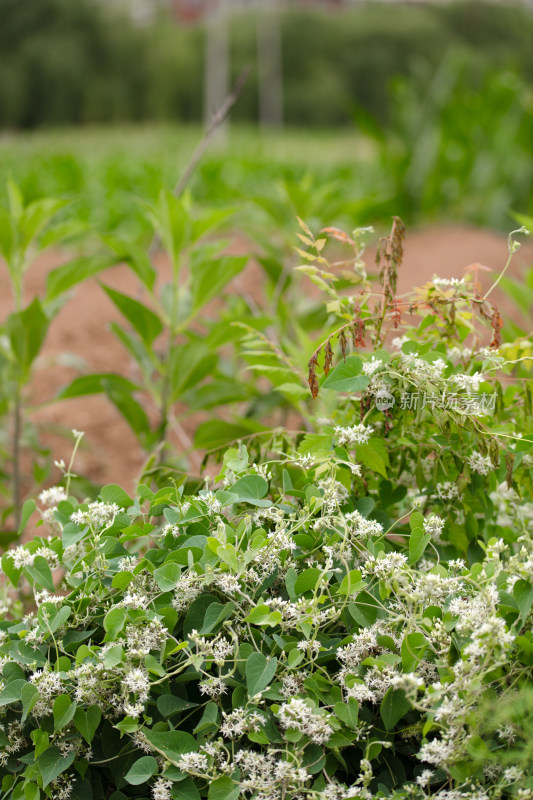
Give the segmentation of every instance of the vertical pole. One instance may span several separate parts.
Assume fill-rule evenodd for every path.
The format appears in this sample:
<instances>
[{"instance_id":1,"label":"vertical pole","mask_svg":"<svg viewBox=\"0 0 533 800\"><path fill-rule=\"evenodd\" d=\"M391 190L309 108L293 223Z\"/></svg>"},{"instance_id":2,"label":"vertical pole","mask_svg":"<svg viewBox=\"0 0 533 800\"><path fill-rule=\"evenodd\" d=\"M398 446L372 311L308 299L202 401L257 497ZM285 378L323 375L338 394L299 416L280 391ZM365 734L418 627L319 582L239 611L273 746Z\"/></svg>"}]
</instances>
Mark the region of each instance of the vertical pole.
<instances>
[{"instance_id":1,"label":"vertical pole","mask_svg":"<svg viewBox=\"0 0 533 800\"><path fill-rule=\"evenodd\" d=\"M281 45L280 14L279 0L267 0L267 4L263 4L257 20L257 41L259 88L259 109L261 126L266 128L273 127L280 127L283 122L282 50Z\"/></svg>"},{"instance_id":2,"label":"vertical pole","mask_svg":"<svg viewBox=\"0 0 533 800\"><path fill-rule=\"evenodd\" d=\"M229 88L229 46L228 23L229 0L209 0L205 26L204 114L204 121L207 128L217 109L221 106L228 94ZM227 139L227 122L223 122L216 133L219 144Z\"/></svg>"}]
</instances>

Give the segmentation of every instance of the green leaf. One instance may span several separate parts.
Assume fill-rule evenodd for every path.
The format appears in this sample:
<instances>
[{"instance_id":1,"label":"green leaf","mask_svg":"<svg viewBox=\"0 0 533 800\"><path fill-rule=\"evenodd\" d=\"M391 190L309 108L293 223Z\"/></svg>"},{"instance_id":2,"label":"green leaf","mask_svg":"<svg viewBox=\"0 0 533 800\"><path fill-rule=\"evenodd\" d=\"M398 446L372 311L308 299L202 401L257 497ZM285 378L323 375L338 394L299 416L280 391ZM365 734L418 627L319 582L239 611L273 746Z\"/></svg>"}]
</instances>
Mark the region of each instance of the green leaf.
<instances>
[{"instance_id":1,"label":"green leaf","mask_svg":"<svg viewBox=\"0 0 533 800\"><path fill-rule=\"evenodd\" d=\"M46 291L46 301L49 302L76 285L89 278L112 266L116 263L116 257L105 255L95 255L91 256L83 256L59 267L49 272L47 276Z\"/></svg>"},{"instance_id":2,"label":"green leaf","mask_svg":"<svg viewBox=\"0 0 533 800\"><path fill-rule=\"evenodd\" d=\"M179 264L181 252L189 243L192 229L192 221L182 198L177 198L168 188L162 188L156 204L149 211L149 216L175 266Z\"/></svg>"},{"instance_id":3,"label":"green leaf","mask_svg":"<svg viewBox=\"0 0 533 800\"><path fill-rule=\"evenodd\" d=\"M356 730L358 723L358 712L359 708L357 702L354 698L350 697L347 703L341 702L336 702L333 709L336 716L346 725L352 729Z\"/></svg>"},{"instance_id":4,"label":"green leaf","mask_svg":"<svg viewBox=\"0 0 533 800\"><path fill-rule=\"evenodd\" d=\"M274 626L279 624L282 620L281 612L277 611L270 612L270 610L268 606L264 604L259 604L253 608L251 612L245 617L245 621L250 622L256 625Z\"/></svg>"},{"instance_id":5,"label":"green leaf","mask_svg":"<svg viewBox=\"0 0 533 800\"><path fill-rule=\"evenodd\" d=\"M38 354L44 341L48 329L49 321L37 296L28 307L20 312L11 314L7 320L6 327L12 350L21 369L23 377L25 378L31 365Z\"/></svg>"},{"instance_id":6,"label":"green leaf","mask_svg":"<svg viewBox=\"0 0 533 800\"><path fill-rule=\"evenodd\" d=\"M203 714L199 722L194 729L192 733L196 734L207 729L218 729L218 708L217 703L211 702L206 705Z\"/></svg>"},{"instance_id":7,"label":"green leaf","mask_svg":"<svg viewBox=\"0 0 533 800\"><path fill-rule=\"evenodd\" d=\"M525 622L533 604L533 586L527 580L520 579L514 584L512 593L515 600L520 611L521 618Z\"/></svg>"},{"instance_id":8,"label":"green leaf","mask_svg":"<svg viewBox=\"0 0 533 800\"><path fill-rule=\"evenodd\" d=\"M294 585L294 591L297 596L301 595L308 591L312 591L315 587L319 578L322 573L321 570L315 567L306 569L298 575Z\"/></svg>"},{"instance_id":9,"label":"green leaf","mask_svg":"<svg viewBox=\"0 0 533 800\"><path fill-rule=\"evenodd\" d=\"M35 746L34 751L35 759L38 759L41 754L48 749L49 745L49 735L43 731L39 729L34 729L30 735L33 742Z\"/></svg>"},{"instance_id":10,"label":"green leaf","mask_svg":"<svg viewBox=\"0 0 533 800\"><path fill-rule=\"evenodd\" d=\"M386 477L386 468L388 464L388 456L386 446L382 440L372 437L367 444L360 444L356 446L356 458L362 462L368 468Z\"/></svg>"},{"instance_id":11,"label":"green leaf","mask_svg":"<svg viewBox=\"0 0 533 800\"><path fill-rule=\"evenodd\" d=\"M111 669L117 665L122 662L124 655L124 648L119 644L111 647L105 651L104 659L104 663L107 668Z\"/></svg>"},{"instance_id":12,"label":"green leaf","mask_svg":"<svg viewBox=\"0 0 533 800\"><path fill-rule=\"evenodd\" d=\"M412 530L409 539L409 564L414 565L422 556L431 539L431 534L425 532L423 528L416 528Z\"/></svg>"},{"instance_id":13,"label":"green leaf","mask_svg":"<svg viewBox=\"0 0 533 800\"><path fill-rule=\"evenodd\" d=\"M163 329L163 323L153 311L137 300L114 289L101 283L104 290L115 305L143 340L147 346L151 346L153 342L161 333Z\"/></svg>"},{"instance_id":14,"label":"green leaf","mask_svg":"<svg viewBox=\"0 0 533 800\"><path fill-rule=\"evenodd\" d=\"M237 800L240 794L240 788L239 784L234 782L229 776L222 776L210 783L208 794L208 800Z\"/></svg>"},{"instance_id":15,"label":"green leaf","mask_svg":"<svg viewBox=\"0 0 533 800\"><path fill-rule=\"evenodd\" d=\"M231 601L223 604L217 603L212 603L207 609L205 614L203 626L200 631L201 635L214 632L220 626L223 621L232 615L236 607L235 602Z\"/></svg>"},{"instance_id":16,"label":"green leaf","mask_svg":"<svg viewBox=\"0 0 533 800\"><path fill-rule=\"evenodd\" d=\"M145 756L138 759L131 767L124 777L127 782L132 785L139 785L147 782L158 770L158 765L156 759L151 756Z\"/></svg>"},{"instance_id":17,"label":"green leaf","mask_svg":"<svg viewBox=\"0 0 533 800\"><path fill-rule=\"evenodd\" d=\"M253 652L246 661L245 671L246 681L249 696L252 697L262 692L270 684L276 673L277 661L275 657L269 660L261 653L257 652Z\"/></svg>"},{"instance_id":18,"label":"green leaf","mask_svg":"<svg viewBox=\"0 0 533 800\"><path fill-rule=\"evenodd\" d=\"M190 734L184 731L173 730L171 731L160 731L146 730L145 734L148 740L156 750L166 756L170 761L177 762L180 756L185 753L197 751L199 747L199 742Z\"/></svg>"},{"instance_id":19,"label":"green leaf","mask_svg":"<svg viewBox=\"0 0 533 800\"><path fill-rule=\"evenodd\" d=\"M74 716L76 709L76 703L66 694L62 694L55 698L53 705L54 732L56 732L70 723Z\"/></svg>"},{"instance_id":20,"label":"green leaf","mask_svg":"<svg viewBox=\"0 0 533 800\"><path fill-rule=\"evenodd\" d=\"M354 601L349 604L348 608L350 613L359 625L363 627L369 627L375 623L381 612L381 605L375 597L368 592L362 591L356 597Z\"/></svg>"},{"instance_id":21,"label":"green leaf","mask_svg":"<svg viewBox=\"0 0 533 800\"><path fill-rule=\"evenodd\" d=\"M24 792L25 800L40 800L41 794L39 786L35 783L31 782L26 782L24 785Z\"/></svg>"},{"instance_id":22,"label":"green leaf","mask_svg":"<svg viewBox=\"0 0 533 800\"><path fill-rule=\"evenodd\" d=\"M95 705L90 705L86 711L81 708L77 708L74 715L74 723L76 728L81 734L87 743L91 744L93 738L100 723L102 713L100 708Z\"/></svg>"},{"instance_id":23,"label":"green leaf","mask_svg":"<svg viewBox=\"0 0 533 800\"><path fill-rule=\"evenodd\" d=\"M404 637L401 647L401 654L403 670L408 673L413 672L421 659L427 647L427 643L423 634L419 632L411 632Z\"/></svg>"},{"instance_id":24,"label":"green leaf","mask_svg":"<svg viewBox=\"0 0 533 800\"><path fill-rule=\"evenodd\" d=\"M416 511L412 513L411 512L409 520L410 529L413 530L424 526L425 516L421 513Z\"/></svg>"},{"instance_id":25,"label":"green leaf","mask_svg":"<svg viewBox=\"0 0 533 800\"><path fill-rule=\"evenodd\" d=\"M201 216L193 222L192 231L192 241L196 241L202 237L207 233L217 227L229 217L235 214L238 208L208 208L202 212Z\"/></svg>"},{"instance_id":26,"label":"green leaf","mask_svg":"<svg viewBox=\"0 0 533 800\"><path fill-rule=\"evenodd\" d=\"M151 291L155 283L157 277L157 273L153 266L147 253L137 247L128 240L123 240L115 236L105 234L102 238L105 244L115 253L117 262L127 262L132 269L146 287Z\"/></svg>"},{"instance_id":27,"label":"green leaf","mask_svg":"<svg viewBox=\"0 0 533 800\"><path fill-rule=\"evenodd\" d=\"M117 389L114 381L104 383L104 388L107 395L110 400L116 407L122 416L126 421L143 446L149 439L151 431L148 417L144 409L138 401L134 399L130 393L126 393L121 389Z\"/></svg>"},{"instance_id":28,"label":"green leaf","mask_svg":"<svg viewBox=\"0 0 533 800\"><path fill-rule=\"evenodd\" d=\"M356 392L364 390L368 386L370 379L366 376L360 376L363 361L357 355L350 355L342 362L337 365L328 375L321 387L341 392Z\"/></svg>"},{"instance_id":29,"label":"green leaf","mask_svg":"<svg viewBox=\"0 0 533 800\"><path fill-rule=\"evenodd\" d=\"M116 391L121 391L125 393L130 393L136 391L140 391L140 387L123 377L112 373L94 373L89 375L76 378L66 387L58 393L57 399L65 399L101 393L106 393L106 386L113 386Z\"/></svg>"},{"instance_id":30,"label":"green leaf","mask_svg":"<svg viewBox=\"0 0 533 800\"><path fill-rule=\"evenodd\" d=\"M10 580L13 586L17 586L19 581L20 576L22 572L22 567L18 569L14 567L13 559L11 557L9 552L2 554L1 560L2 570L7 576Z\"/></svg>"},{"instance_id":31,"label":"green leaf","mask_svg":"<svg viewBox=\"0 0 533 800\"><path fill-rule=\"evenodd\" d=\"M50 592L54 594L55 590L52 573L46 559L42 556L36 556L32 565L28 565L24 569L29 575L32 578L34 586L45 588Z\"/></svg>"},{"instance_id":32,"label":"green leaf","mask_svg":"<svg viewBox=\"0 0 533 800\"><path fill-rule=\"evenodd\" d=\"M179 787L178 791L179 793L177 796L178 800L201 800L200 792L198 790L192 778L188 778L179 782Z\"/></svg>"},{"instance_id":33,"label":"green leaf","mask_svg":"<svg viewBox=\"0 0 533 800\"><path fill-rule=\"evenodd\" d=\"M181 567L175 562L168 562L155 570L153 576L161 591L166 592L175 588L179 581L181 573Z\"/></svg>"},{"instance_id":34,"label":"green leaf","mask_svg":"<svg viewBox=\"0 0 533 800\"><path fill-rule=\"evenodd\" d=\"M46 602L39 607L38 616L39 623L44 631L47 631L52 634L62 626L64 625L71 615L71 610L69 606L65 605L57 607L54 603Z\"/></svg>"},{"instance_id":35,"label":"green leaf","mask_svg":"<svg viewBox=\"0 0 533 800\"><path fill-rule=\"evenodd\" d=\"M238 572L240 566L237 554L235 547L231 544L217 546L217 554L221 560L229 566L232 572Z\"/></svg>"},{"instance_id":36,"label":"green leaf","mask_svg":"<svg viewBox=\"0 0 533 800\"><path fill-rule=\"evenodd\" d=\"M106 632L105 641L113 641L123 629L127 618L127 609L124 607L113 607L105 614L103 625Z\"/></svg>"},{"instance_id":37,"label":"green leaf","mask_svg":"<svg viewBox=\"0 0 533 800\"><path fill-rule=\"evenodd\" d=\"M23 687L28 683L23 679L16 679L8 683L0 693L0 706L4 706L17 701L21 700Z\"/></svg>"},{"instance_id":38,"label":"green leaf","mask_svg":"<svg viewBox=\"0 0 533 800\"><path fill-rule=\"evenodd\" d=\"M58 746L53 746L44 751L38 759L38 763L44 787L45 788L61 774L70 767L76 756L76 752L71 752L66 756L62 756Z\"/></svg>"},{"instance_id":39,"label":"green leaf","mask_svg":"<svg viewBox=\"0 0 533 800\"><path fill-rule=\"evenodd\" d=\"M0 253L8 265L11 264L13 258L15 247L15 242L14 221L6 209L0 206Z\"/></svg>"},{"instance_id":40,"label":"green leaf","mask_svg":"<svg viewBox=\"0 0 533 800\"><path fill-rule=\"evenodd\" d=\"M235 442L254 433L258 433L267 429L253 420L244 419L237 423L231 423L216 419L217 420L210 420L199 425L195 432L194 441L195 448L208 451L218 449Z\"/></svg>"},{"instance_id":41,"label":"green leaf","mask_svg":"<svg viewBox=\"0 0 533 800\"><path fill-rule=\"evenodd\" d=\"M25 683L21 690L21 697L23 713L21 719L22 722L24 722L39 698L39 693L37 687L29 683Z\"/></svg>"},{"instance_id":42,"label":"green leaf","mask_svg":"<svg viewBox=\"0 0 533 800\"><path fill-rule=\"evenodd\" d=\"M380 714L387 732L392 730L400 719L404 716L411 707L409 702L406 698L404 691L400 689L395 691L391 686L387 691L380 705Z\"/></svg>"},{"instance_id":43,"label":"green leaf","mask_svg":"<svg viewBox=\"0 0 533 800\"><path fill-rule=\"evenodd\" d=\"M183 637L185 638L190 634L192 630L200 630L203 626L206 613L209 606L214 603L219 605L217 596L212 595L202 594L193 601L190 606L184 621L183 628Z\"/></svg>"},{"instance_id":44,"label":"green leaf","mask_svg":"<svg viewBox=\"0 0 533 800\"><path fill-rule=\"evenodd\" d=\"M174 402L189 390L194 390L189 393L193 401L199 385L207 376L211 377L216 370L218 360L216 352L203 341L193 340L172 348L167 364L168 375L170 380L171 397ZM232 389L235 390L235 384Z\"/></svg>"},{"instance_id":45,"label":"green leaf","mask_svg":"<svg viewBox=\"0 0 533 800\"><path fill-rule=\"evenodd\" d=\"M241 478L231 487L226 491L237 496L238 502L242 502L254 505L264 505L260 501L264 498L268 491L268 483L264 478L259 475L249 475ZM272 504L268 502L269 507Z\"/></svg>"},{"instance_id":46,"label":"green leaf","mask_svg":"<svg viewBox=\"0 0 533 800\"><path fill-rule=\"evenodd\" d=\"M165 717L169 717L177 713L196 707L198 703L190 702L174 695L170 694L165 694L158 697L157 702L157 708L161 715Z\"/></svg>"},{"instance_id":47,"label":"green leaf","mask_svg":"<svg viewBox=\"0 0 533 800\"><path fill-rule=\"evenodd\" d=\"M227 256L216 259L195 260L191 266L191 290L193 306L193 311L196 311L218 296L226 284L242 271L248 260L247 256Z\"/></svg>"},{"instance_id":48,"label":"green leaf","mask_svg":"<svg viewBox=\"0 0 533 800\"><path fill-rule=\"evenodd\" d=\"M365 584L365 583L362 579L361 571L356 569L350 571L343 579L337 591L341 595L349 595L361 591Z\"/></svg>"},{"instance_id":49,"label":"green leaf","mask_svg":"<svg viewBox=\"0 0 533 800\"><path fill-rule=\"evenodd\" d=\"M29 499L24 502L22 507L20 524L18 530L18 535L20 535L24 530L31 516L36 509L36 503L34 499Z\"/></svg>"},{"instance_id":50,"label":"green leaf","mask_svg":"<svg viewBox=\"0 0 533 800\"><path fill-rule=\"evenodd\" d=\"M57 198L41 198L29 204L24 210L20 221L21 239L21 245L25 250L34 238L35 239L57 212L67 205L69 201Z\"/></svg>"},{"instance_id":51,"label":"green leaf","mask_svg":"<svg viewBox=\"0 0 533 800\"><path fill-rule=\"evenodd\" d=\"M101 489L100 496L103 502L109 504L116 503L119 507L124 509L128 508L133 504L133 500L129 496L118 484L108 484Z\"/></svg>"}]
</instances>

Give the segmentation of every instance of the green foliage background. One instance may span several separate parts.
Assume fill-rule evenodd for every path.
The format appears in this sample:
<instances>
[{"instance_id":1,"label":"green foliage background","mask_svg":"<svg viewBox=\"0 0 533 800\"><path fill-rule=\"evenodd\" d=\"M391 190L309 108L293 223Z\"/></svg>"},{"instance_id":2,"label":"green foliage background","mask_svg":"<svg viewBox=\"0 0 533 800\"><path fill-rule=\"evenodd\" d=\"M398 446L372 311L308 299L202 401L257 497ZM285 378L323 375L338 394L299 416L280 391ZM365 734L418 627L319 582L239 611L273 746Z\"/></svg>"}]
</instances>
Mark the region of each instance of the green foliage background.
<instances>
[{"instance_id":1,"label":"green foliage background","mask_svg":"<svg viewBox=\"0 0 533 800\"><path fill-rule=\"evenodd\" d=\"M198 26L169 25L164 15L148 27L135 27L116 7L82 0L73 4L68 0L0 0L0 126L30 128L40 125L158 119L198 122L202 115L203 29ZM464 50L467 55L470 83L484 67L511 68L530 82L533 72L533 58L529 44L533 35L533 17L525 7L480 2L435 5L367 3L342 13L290 9L281 15L285 114L288 124L317 126L348 124L360 106L383 123L391 120L387 87L392 77L424 70L432 73L449 51ZM244 63L255 63L255 17L249 14L234 17L231 28L232 70L236 74ZM257 77L254 73L236 111L236 118L248 122L257 120Z\"/></svg>"}]
</instances>

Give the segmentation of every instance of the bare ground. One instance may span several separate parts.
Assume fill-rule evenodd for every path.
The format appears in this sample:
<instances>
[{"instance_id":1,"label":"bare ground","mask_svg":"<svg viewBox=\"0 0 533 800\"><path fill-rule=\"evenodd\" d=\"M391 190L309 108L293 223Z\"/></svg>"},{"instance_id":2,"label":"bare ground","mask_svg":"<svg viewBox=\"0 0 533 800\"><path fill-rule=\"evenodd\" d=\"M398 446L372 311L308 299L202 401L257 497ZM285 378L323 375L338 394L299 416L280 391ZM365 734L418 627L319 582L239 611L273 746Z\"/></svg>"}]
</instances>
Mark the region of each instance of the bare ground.
<instances>
[{"instance_id":1,"label":"bare ground","mask_svg":"<svg viewBox=\"0 0 533 800\"><path fill-rule=\"evenodd\" d=\"M73 298L67 302L51 325L30 392L32 403L40 407L32 416L41 425L43 441L51 447L55 459L69 460L72 442L63 434L73 428L85 431L84 446L76 461L76 470L99 484L120 483L126 490L132 490L143 463L143 455L132 433L113 405L102 395L53 402L57 391L80 373L67 360L73 358L85 371L118 372L131 378L131 365L122 347L109 329L110 321L119 320L120 316L95 279L90 280L77 289ZM399 282L399 292L406 292L437 274L442 277L461 277L465 268L474 263L479 263L495 271L482 273L485 288L491 284L507 260L507 242L504 236L486 230L460 226L426 228L408 233L405 256ZM27 298L43 293L47 272L61 262L58 254L48 254L37 261L29 270L26 281ZM239 278L234 290L248 294L257 302L261 302L261 278L257 266L252 263ZM105 272L105 282L115 288L134 295L137 288L136 279L126 266L118 266ZM509 273L517 278L533 261L533 245L524 245L514 258ZM4 318L13 308L6 270L0 268L0 315ZM169 280L168 265L162 257L157 262L160 281ZM193 433L197 418L182 433L179 444L183 446ZM504 312L515 314L512 305L503 301ZM372 264L372 252L367 261ZM60 477L56 471L52 479Z\"/></svg>"}]
</instances>

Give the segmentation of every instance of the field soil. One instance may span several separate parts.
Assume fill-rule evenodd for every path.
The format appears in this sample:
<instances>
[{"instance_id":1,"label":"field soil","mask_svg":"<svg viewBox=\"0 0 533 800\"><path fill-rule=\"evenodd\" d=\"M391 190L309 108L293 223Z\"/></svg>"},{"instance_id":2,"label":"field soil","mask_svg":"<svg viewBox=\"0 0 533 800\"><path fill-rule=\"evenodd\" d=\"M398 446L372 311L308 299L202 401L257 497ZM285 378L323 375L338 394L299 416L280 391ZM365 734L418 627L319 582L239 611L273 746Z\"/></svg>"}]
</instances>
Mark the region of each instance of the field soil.
<instances>
[{"instance_id":1,"label":"field soil","mask_svg":"<svg viewBox=\"0 0 533 800\"><path fill-rule=\"evenodd\" d=\"M110 322L119 321L120 316L95 279L78 287L51 325L30 391L29 403L34 407L33 418L41 427L43 441L51 448L54 459L69 461L73 440L69 430L74 428L85 432L83 444L76 461L76 472L99 484L117 483L132 492L143 463L143 455L133 435L113 405L103 396L97 395L58 402L53 400L60 388L82 372L117 372L135 380L136 374L125 352L110 330ZM452 226L427 228L408 232L404 262L399 281L399 292L403 293L426 282L435 274L441 277L462 277L464 269L477 262L493 271L481 271L483 287L489 287L507 260L507 239L499 234L471 227ZM27 298L43 293L47 272L66 258L55 253L42 256L27 273ZM227 288L250 297L260 306L262 298L260 269L252 261L243 273ZM137 292L136 279L126 266L118 266L107 271L102 277L106 284L133 295ZM509 274L518 277L533 261L533 244L524 244L513 260ZM13 308L7 273L2 265L0 269L0 313L3 319ZM190 418L175 434L175 445L183 450L190 446L199 418ZM156 260L161 282L169 279L169 265L162 256ZM511 313L516 321L517 314L512 304L500 298L504 316ZM58 482L61 474L55 467L50 482ZM367 264L373 265L373 252L368 252ZM242 243L236 247L242 251Z\"/></svg>"}]
</instances>

